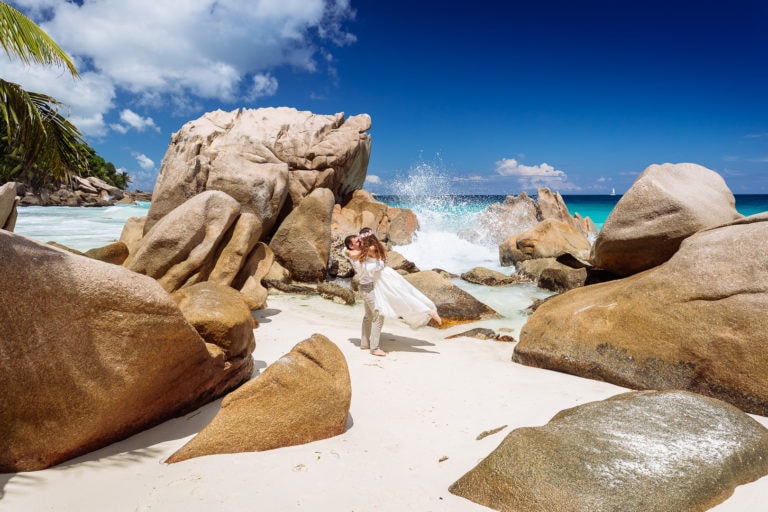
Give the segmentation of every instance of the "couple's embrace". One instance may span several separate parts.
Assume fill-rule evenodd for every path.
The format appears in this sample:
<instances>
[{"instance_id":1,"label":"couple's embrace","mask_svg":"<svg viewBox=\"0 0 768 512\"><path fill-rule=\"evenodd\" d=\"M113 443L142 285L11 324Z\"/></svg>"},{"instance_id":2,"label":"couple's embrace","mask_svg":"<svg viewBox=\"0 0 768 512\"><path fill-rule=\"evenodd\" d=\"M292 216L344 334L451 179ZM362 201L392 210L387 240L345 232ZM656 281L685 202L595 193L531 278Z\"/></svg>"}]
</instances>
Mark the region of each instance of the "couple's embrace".
<instances>
[{"instance_id":1,"label":"couple's embrace","mask_svg":"<svg viewBox=\"0 0 768 512\"><path fill-rule=\"evenodd\" d=\"M346 248L345 254L354 268L358 282L358 288L364 300L365 313L363 318L361 338L361 348L370 350L372 355L383 356L387 354L379 347L380 334L385 317L398 318L413 328L424 326L432 319L440 326L442 321L433 302L390 267L386 266L386 249L370 228L364 228L356 235L347 236L344 241Z\"/></svg>"}]
</instances>

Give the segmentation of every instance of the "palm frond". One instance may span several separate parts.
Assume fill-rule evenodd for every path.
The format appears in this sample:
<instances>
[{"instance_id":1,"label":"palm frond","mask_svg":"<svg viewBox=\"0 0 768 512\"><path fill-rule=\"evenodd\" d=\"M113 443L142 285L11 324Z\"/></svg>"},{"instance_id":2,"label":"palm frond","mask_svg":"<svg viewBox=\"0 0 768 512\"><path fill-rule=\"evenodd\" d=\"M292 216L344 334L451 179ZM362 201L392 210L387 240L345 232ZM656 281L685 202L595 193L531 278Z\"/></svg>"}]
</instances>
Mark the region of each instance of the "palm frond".
<instances>
[{"instance_id":1,"label":"palm frond","mask_svg":"<svg viewBox=\"0 0 768 512\"><path fill-rule=\"evenodd\" d=\"M10 57L17 57L26 64L34 63L38 64L62 66L67 68L73 76L79 76L74 64L69 57L47 33L19 11L4 2L0 2L0 44Z\"/></svg>"},{"instance_id":2,"label":"palm frond","mask_svg":"<svg viewBox=\"0 0 768 512\"><path fill-rule=\"evenodd\" d=\"M50 96L24 90L20 85L0 79L0 119L7 129L8 139L23 149L22 163L25 170L30 171L35 167L50 175L52 179L62 181L69 177L78 168L83 165L84 159L79 147L84 144L84 140L78 129L62 114L63 104Z\"/></svg>"}]
</instances>

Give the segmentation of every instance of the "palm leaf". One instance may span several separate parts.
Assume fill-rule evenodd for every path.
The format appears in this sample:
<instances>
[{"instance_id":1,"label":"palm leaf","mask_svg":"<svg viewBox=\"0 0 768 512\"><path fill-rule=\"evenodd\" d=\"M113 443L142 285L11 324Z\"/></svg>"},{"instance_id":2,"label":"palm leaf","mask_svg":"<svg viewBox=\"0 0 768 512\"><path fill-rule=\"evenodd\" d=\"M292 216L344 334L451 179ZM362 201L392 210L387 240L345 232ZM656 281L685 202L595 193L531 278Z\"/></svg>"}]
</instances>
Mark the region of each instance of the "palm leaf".
<instances>
[{"instance_id":1,"label":"palm leaf","mask_svg":"<svg viewBox=\"0 0 768 512\"><path fill-rule=\"evenodd\" d=\"M67 68L73 76L79 76L73 63L67 55L49 35L28 18L17 10L4 2L0 2L0 44L10 57L16 57L26 64L33 63L37 64L63 66Z\"/></svg>"},{"instance_id":2,"label":"palm leaf","mask_svg":"<svg viewBox=\"0 0 768 512\"><path fill-rule=\"evenodd\" d=\"M38 184L50 180L63 181L76 171L86 161L79 148L84 142L79 130L66 119L62 112L64 105L50 96L24 90L20 85L0 79L0 121L7 132L8 148L19 148L19 161L22 167L22 173ZM66 67L74 77L79 76L71 60L52 38L22 13L0 0L0 44L10 58L16 57L26 64L59 65Z\"/></svg>"},{"instance_id":3,"label":"palm leaf","mask_svg":"<svg viewBox=\"0 0 768 512\"><path fill-rule=\"evenodd\" d=\"M64 181L85 161L78 147L85 142L78 129L61 113L63 106L60 102L49 96L24 90L20 85L0 79L0 115L7 129L9 143L23 148L22 164L27 174L35 167L49 175L53 180Z\"/></svg>"}]
</instances>

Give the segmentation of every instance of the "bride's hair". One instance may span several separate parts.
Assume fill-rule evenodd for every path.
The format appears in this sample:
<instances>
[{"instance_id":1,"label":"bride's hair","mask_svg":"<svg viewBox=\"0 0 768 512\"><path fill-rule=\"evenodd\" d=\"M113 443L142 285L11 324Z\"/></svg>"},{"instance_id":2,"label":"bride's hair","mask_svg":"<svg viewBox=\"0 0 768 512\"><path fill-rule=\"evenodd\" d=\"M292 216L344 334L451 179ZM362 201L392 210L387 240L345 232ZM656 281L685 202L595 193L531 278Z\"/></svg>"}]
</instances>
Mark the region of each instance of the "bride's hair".
<instances>
[{"instance_id":1,"label":"bride's hair","mask_svg":"<svg viewBox=\"0 0 768 512\"><path fill-rule=\"evenodd\" d=\"M361 252L360 253L360 259L363 260L369 256L386 262L386 249L380 240L377 238L372 229L366 227L361 229L358 235L358 239L360 243Z\"/></svg>"}]
</instances>

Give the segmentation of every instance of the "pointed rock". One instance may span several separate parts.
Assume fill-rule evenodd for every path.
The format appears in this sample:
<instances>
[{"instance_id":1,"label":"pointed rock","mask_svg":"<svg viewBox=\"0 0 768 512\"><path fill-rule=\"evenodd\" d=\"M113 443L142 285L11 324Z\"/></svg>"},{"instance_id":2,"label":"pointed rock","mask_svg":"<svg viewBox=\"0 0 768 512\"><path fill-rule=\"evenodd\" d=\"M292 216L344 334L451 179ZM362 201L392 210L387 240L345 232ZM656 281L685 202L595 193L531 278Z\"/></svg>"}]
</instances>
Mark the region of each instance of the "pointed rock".
<instances>
[{"instance_id":1,"label":"pointed rock","mask_svg":"<svg viewBox=\"0 0 768 512\"><path fill-rule=\"evenodd\" d=\"M220 411L200 433L170 457L166 462L173 463L204 455L260 451L301 444L345 433L351 398L351 385L347 363L338 347L322 334L315 334L298 344L287 354L268 367L263 374L245 384L224 399Z\"/></svg>"}]
</instances>

